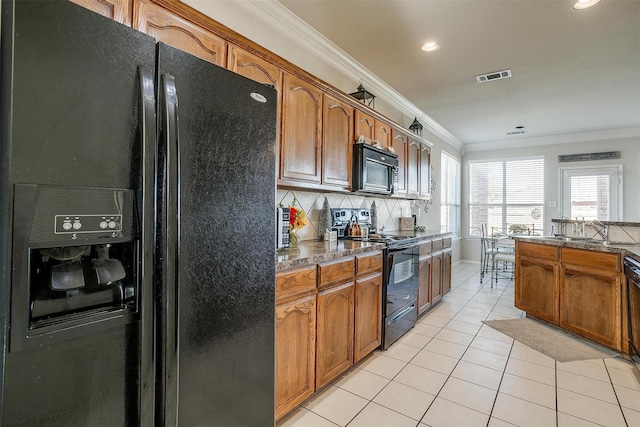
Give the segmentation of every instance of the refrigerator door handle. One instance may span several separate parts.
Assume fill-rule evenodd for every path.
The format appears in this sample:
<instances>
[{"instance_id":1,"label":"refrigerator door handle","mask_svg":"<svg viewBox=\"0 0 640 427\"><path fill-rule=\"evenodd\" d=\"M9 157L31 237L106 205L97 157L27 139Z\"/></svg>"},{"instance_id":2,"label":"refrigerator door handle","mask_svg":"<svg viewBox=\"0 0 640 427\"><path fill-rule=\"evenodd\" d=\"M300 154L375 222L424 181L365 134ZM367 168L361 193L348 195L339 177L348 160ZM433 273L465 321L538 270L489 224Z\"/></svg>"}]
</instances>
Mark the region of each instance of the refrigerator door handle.
<instances>
[{"instance_id":1,"label":"refrigerator door handle","mask_svg":"<svg viewBox=\"0 0 640 427\"><path fill-rule=\"evenodd\" d=\"M179 305L178 278L179 222L180 213L179 182L178 103L175 80L173 76L165 74L161 76L163 95L162 116L165 140L166 158L165 212L165 243L164 252L165 256L164 275L164 291L166 307L165 317L166 321L165 362L165 425L177 425L178 420L179 354L179 322L178 309Z\"/></svg>"},{"instance_id":2,"label":"refrigerator door handle","mask_svg":"<svg viewBox=\"0 0 640 427\"><path fill-rule=\"evenodd\" d=\"M153 255L155 228L154 213L155 184L155 151L156 137L155 88L153 72L148 68L139 67L138 71L140 82L140 119L139 124L141 135L142 152L141 179L138 197L138 209L141 220L140 254L141 258L140 266L141 272L140 301L141 322L140 379L141 406L140 411L140 426L152 427L154 423L155 391L155 367L154 306Z\"/></svg>"}]
</instances>

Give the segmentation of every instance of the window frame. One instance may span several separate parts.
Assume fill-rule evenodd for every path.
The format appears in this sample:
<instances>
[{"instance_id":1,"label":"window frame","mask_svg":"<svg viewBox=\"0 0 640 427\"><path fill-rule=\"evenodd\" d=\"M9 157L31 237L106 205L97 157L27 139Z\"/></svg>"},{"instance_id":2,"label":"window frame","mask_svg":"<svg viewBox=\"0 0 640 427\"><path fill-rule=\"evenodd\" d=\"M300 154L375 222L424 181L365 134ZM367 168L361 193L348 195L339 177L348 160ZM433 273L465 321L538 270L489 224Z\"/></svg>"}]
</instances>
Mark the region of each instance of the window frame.
<instances>
[{"instance_id":1,"label":"window frame","mask_svg":"<svg viewBox=\"0 0 640 427\"><path fill-rule=\"evenodd\" d=\"M462 233L461 209L462 207L462 160L443 150L441 152L441 165L440 177L441 181L440 202L440 226L441 232L451 232L453 238L460 238ZM453 183L450 179L445 181L443 175L448 169L445 165L445 156L449 159L446 163L454 162L455 168L455 178ZM452 230L451 225L449 220L452 207L454 211L455 222ZM449 201L449 196L451 187L455 193L453 196L454 202ZM446 222L444 221L443 212L444 207L449 214Z\"/></svg>"},{"instance_id":2,"label":"window frame","mask_svg":"<svg viewBox=\"0 0 640 427\"><path fill-rule=\"evenodd\" d=\"M571 217L570 206L572 200L564 200L567 196L565 187L567 183L566 178L573 176L583 176L606 175L617 177L617 185L615 190L617 201L617 217L608 219L608 221L620 221L623 214L623 164L600 164L598 165L563 166L559 167L559 215L566 215L567 219ZM585 174L571 174L571 172L585 172ZM570 173L568 177L564 177L566 172ZM565 212L568 206L570 212ZM616 174L608 173L612 171ZM610 195L613 193L610 190Z\"/></svg>"},{"instance_id":3,"label":"window frame","mask_svg":"<svg viewBox=\"0 0 640 427\"><path fill-rule=\"evenodd\" d=\"M499 231L507 233L510 224L508 221L508 208L520 206L534 206L540 209L540 217L537 221L540 225L540 229L536 228L534 232L543 231L545 216L545 167L546 161L545 156L539 155L534 156L499 158L467 161L467 209L468 221L466 233L466 237L481 237L481 232L479 226L472 228L473 220L473 216L472 211L474 207L501 208L501 219L502 223ZM541 161L541 188L542 196L539 203L508 203L507 164L513 162L522 162L525 161ZM489 164L491 163L502 163L502 169L501 177L502 193L501 203L472 203L472 169L474 164Z\"/></svg>"}]
</instances>

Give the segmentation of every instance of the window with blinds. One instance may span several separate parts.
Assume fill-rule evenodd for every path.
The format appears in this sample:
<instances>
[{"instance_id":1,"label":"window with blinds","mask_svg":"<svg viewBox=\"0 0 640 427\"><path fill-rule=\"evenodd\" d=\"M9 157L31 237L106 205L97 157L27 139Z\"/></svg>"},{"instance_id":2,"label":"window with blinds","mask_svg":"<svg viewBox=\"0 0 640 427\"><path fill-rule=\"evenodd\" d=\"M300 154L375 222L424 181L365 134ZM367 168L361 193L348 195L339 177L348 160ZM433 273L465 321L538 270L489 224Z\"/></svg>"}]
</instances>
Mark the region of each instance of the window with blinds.
<instances>
[{"instance_id":1,"label":"window with blinds","mask_svg":"<svg viewBox=\"0 0 640 427\"><path fill-rule=\"evenodd\" d=\"M489 231L493 229L511 234L541 232L544 224L543 212L544 202L544 158L531 158L529 159L505 160L469 163L469 235L481 236L481 224L486 224Z\"/></svg>"},{"instance_id":2,"label":"window with blinds","mask_svg":"<svg viewBox=\"0 0 640 427\"><path fill-rule=\"evenodd\" d=\"M454 237L460 237L461 222L460 217L461 208L460 161L445 152L442 152L441 159L441 232L451 232Z\"/></svg>"},{"instance_id":3,"label":"window with blinds","mask_svg":"<svg viewBox=\"0 0 640 427\"><path fill-rule=\"evenodd\" d=\"M622 165L613 165L611 166L577 167L561 168L561 195L563 215L570 218L576 218L590 220L613 221L620 220L622 187L621 183Z\"/></svg>"}]
</instances>

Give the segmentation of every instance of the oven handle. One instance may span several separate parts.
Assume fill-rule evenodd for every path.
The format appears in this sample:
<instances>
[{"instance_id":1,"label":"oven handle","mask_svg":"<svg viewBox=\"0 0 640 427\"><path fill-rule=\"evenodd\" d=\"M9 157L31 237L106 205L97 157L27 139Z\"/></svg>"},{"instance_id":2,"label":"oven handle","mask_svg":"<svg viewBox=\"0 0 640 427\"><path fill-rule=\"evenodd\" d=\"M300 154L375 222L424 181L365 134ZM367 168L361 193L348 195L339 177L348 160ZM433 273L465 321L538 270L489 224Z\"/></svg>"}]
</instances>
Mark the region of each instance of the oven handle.
<instances>
[{"instance_id":1,"label":"oven handle","mask_svg":"<svg viewBox=\"0 0 640 427\"><path fill-rule=\"evenodd\" d=\"M406 307L393 317L387 321L387 326L389 326L396 321L401 317L402 317L409 312L415 309L415 304L411 304L410 306Z\"/></svg>"}]
</instances>

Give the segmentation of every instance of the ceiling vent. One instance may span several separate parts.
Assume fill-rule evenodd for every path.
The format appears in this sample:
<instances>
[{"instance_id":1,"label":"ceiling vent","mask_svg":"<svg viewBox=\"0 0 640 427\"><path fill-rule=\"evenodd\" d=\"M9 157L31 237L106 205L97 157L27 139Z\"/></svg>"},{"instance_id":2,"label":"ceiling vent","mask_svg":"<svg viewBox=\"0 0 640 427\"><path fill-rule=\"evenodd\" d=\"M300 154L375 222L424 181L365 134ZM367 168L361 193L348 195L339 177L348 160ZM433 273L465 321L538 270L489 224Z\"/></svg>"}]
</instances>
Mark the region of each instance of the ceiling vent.
<instances>
[{"instance_id":1,"label":"ceiling vent","mask_svg":"<svg viewBox=\"0 0 640 427\"><path fill-rule=\"evenodd\" d=\"M508 70L499 71L477 76L476 77L477 82L480 83L497 80L508 78L512 77L512 73L510 69L506 69Z\"/></svg>"},{"instance_id":2,"label":"ceiling vent","mask_svg":"<svg viewBox=\"0 0 640 427\"><path fill-rule=\"evenodd\" d=\"M516 130L518 131L507 132L507 135L512 136L512 135L516 135L525 134L526 132L526 130Z\"/></svg>"}]
</instances>

